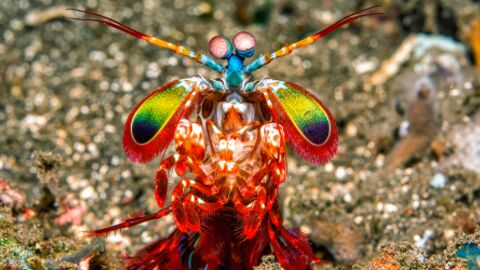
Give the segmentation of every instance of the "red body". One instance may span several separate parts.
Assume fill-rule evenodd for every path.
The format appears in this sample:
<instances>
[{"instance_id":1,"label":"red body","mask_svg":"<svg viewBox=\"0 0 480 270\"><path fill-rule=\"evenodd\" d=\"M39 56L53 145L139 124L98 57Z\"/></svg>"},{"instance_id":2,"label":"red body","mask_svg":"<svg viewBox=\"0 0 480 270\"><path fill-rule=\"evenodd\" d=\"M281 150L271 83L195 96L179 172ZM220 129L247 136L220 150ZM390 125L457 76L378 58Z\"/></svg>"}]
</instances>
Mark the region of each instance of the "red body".
<instances>
[{"instance_id":1,"label":"red body","mask_svg":"<svg viewBox=\"0 0 480 270\"><path fill-rule=\"evenodd\" d=\"M260 108L268 106L259 94L243 95L234 92L212 95L195 92L204 82L192 77L169 84L151 94L138 105L128 118L124 138L125 148L130 157L138 157L136 150L141 149L141 161L147 156L151 157L156 154L164 132L168 132L171 126L176 126L174 134L162 138L173 138L176 151L162 160L155 177L155 193L158 205L163 209L153 215L133 218L111 227L95 231L93 235L99 235L161 217L171 213L177 228L171 235L146 247L129 259L129 269L205 269L250 269L260 263L262 255L273 254L285 269L310 269L312 262L319 262L311 250L306 239L297 231L291 231L283 227L277 199L279 185L286 180L286 139L281 125L274 123L272 114ZM190 100L202 100L192 115L173 113L167 118L169 122L146 143L140 146L135 145L136 117L144 117L145 112L155 111L157 104L147 104L152 97L183 87L194 89L178 103L191 105ZM171 205L165 207L169 179L177 183L171 192L172 198ZM139 120L138 125L149 126L150 122L145 123Z\"/></svg>"},{"instance_id":2,"label":"red body","mask_svg":"<svg viewBox=\"0 0 480 270\"><path fill-rule=\"evenodd\" d=\"M249 81L249 74L280 57L286 56L294 50L312 43L341 27L363 17L382 14L377 12L367 13L379 6L374 6L346 15L334 24L304 39L286 46L270 54L260 56L245 67L242 61L254 54L256 41L252 35L246 32L240 32L235 36L233 44L224 37L215 37L209 44L213 56L222 59L234 59L225 67L208 56L194 52L181 46L147 35L105 16L89 11L72 10L94 16L94 18L74 18L81 21L98 22L160 47L169 49L182 56L191 58L211 69L222 73L223 78L219 80L207 80L196 77L174 81L154 91L137 105L127 119L123 140L125 152L132 161L146 163L166 150L173 139L176 151L162 160L155 177L155 197L160 210L154 214L128 219L114 226L93 231L91 235L98 236L172 214L177 228L172 234L149 245L130 258L128 269L250 269L260 263L262 255L273 254L285 270L311 269L312 264L320 261L313 253L305 237L297 230L289 230L283 227L277 197L279 185L286 180L286 154L285 149L287 141L300 156L312 163L326 163L332 158L337 148L337 129L331 113L315 96L296 84L267 79ZM171 204L165 207L167 199L169 181L174 182Z\"/></svg>"}]
</instances>

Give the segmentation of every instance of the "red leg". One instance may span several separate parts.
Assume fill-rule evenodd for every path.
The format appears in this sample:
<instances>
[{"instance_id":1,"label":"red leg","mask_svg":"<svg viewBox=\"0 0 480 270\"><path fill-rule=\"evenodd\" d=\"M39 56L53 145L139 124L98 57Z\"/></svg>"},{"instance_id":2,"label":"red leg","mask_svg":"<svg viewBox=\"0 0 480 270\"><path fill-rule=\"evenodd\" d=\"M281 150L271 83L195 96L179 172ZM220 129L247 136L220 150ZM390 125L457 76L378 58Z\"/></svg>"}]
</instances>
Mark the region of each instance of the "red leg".
<instances>
[{"instance_id":1,"label":"red leg","mask_svg":"<svg viewBox=\"0 0 480 270\"><path fill-rule=\"evenodd\" d=\"M184 179L176 185L172 192L172 212L175 223L178 229L183 232L187 232L187 219L185 211L185 207L183 202L182 200L182 196L187 188L189 187L189 181L188 179Z\"/></svg>"},{"instance_id":2,"label":"red leg","mask_svg":"<svg viewBox=\"0 0 480 270\"><path fill-rule=\"evenodd\" d=\"M176 149L177 153L187 156L197 161L203 161L205 154L205 140L202 128L199 124L191 122L183 118L179 123L176 130L175 135L175 141Z\"/></svg>"},{"instance_id":3,"label":"red leg","mask_svg":"<svg viewBox=\"0 0 480 270\"><path fill-rule=\"evenodd\" d=\"M128 263L127 270L136 270L143 269L141 270L152 269L158 269L158 266L161 265L163 269L177 269L181 263L179 253L173 249L178 248L178 247L184 234L178 230L176 230L166 238L164 238L150 244L142 249L136 254L132 257L127 257Z\"/></svg>"},{"instance_id":4,"label":"red leg","mask_svg":"<svg viewBox=\"0 0 480 270\"><path fill-rule=\"evenodd\" d=\"M218 210L227 202L226 200L222 200L221 198L214 202L207 202L205 201L201 198L191 193L188 193L187 197L186 195L185 201L189 202L194 202L193 204L198 207L203 211L209 213L210 213L214 212Z\"/></svg>"},{"instance_id":5,"label":"red leg","mask_svg":"<svg viewBox=\"0 0 480 270\"><path fill-rule=\"evenodd\" d=\"M198 180L202 180L202 184L209 186L214 184L214 181L211 176L206 175L206 174L203 169L198 166L192 159L187 157L185 161L186 165L192 173L196 175Z\"/></svg>"},{"instance_id":6,"label":"red leg","mask_svg":"<svg viewBox=\"0 0 480 270\"><path fill-rule=\"evenodd\" d=\"M269 220L268 225L268 235L270 242L272 248L275 255L276 259L281 265L284 269L288 270L292 269L293 270L293 265L290 264L293 263L286 258L289 256L288 251L281 247L280 243L278 241L278 237L276 234L276 232L272 226L271 222ZM290 255L294 258L295 254L294 256Z\"/></svg>"},{"instance_id":7,"label":"red leg","mask_svg":"<svg viewBox=\"0 0 480 270\"><path fill-rule=\"evenodd\" d=\"M268 194L269 194L266 206L267 211L270 211L277 200L278 188L279 185L285 181L286 176L285 167L284 163L274 163L270 168L271 173L272 177L272 185L269 190Z\"/></svg>"},{"instance_id":8,"label":"red leg","mask_svg":"<svg viewBox=\"0 0 480 270\"><path fill-rule=\"evenodd\" d=\"M269 167L265 166L264 166L254 175L253 176L248 182L253 183L253 186L258 186L262 180L269 172Z\"/></svg>"},{"instance_id":9,"label":"red leg","mask_svg":"<svg viewBox=\"0 0 480 270\"><path fill-rule=\"evenodd\" d=\"M155 182L155 196L157 203L157 205L161 208L163 207L165 202L168 189L168 170L172 168L175 163L175 159L174 156L169 156L169 157L163 160L160 164L156 174L154 184Z\"/></svg>"},{"instance_id":10,"label":"red leg","mask_svg":"<svg viewBox=\"0 0 480 270\"><path fill-rule=\"evenodd\" d=\"M107 233L119 230L126 228L132 227L139 224L155 219L157 219L169 214L171 212L171 208L167 207L153 214L145 216L136 217L128 219L125 220L118 224L105 228L89 232L89 236L99 236L107 234Z\"/></svg>"},{"instance_id":11,"label":"red leg","mask_svg":"<svg viewBox=\"0 0 480 270\"><path fill-rule=\"evenodd\" d=\"M176 200L172 202L172 212L175 223L178 229L183 232L187 232L187 221L184 204L179 200Z\"/></svg>"},{"instance_id":12,"label":"red leg","mask_svg":"<svg viewBox=\"0 0 480 270\"><path fill-rule=\"evenodd\" d=\"M200 230L200 219L197 211L197 207L206 212L213 212L219 209L224 205L225 201L221 200L217 200L216 202L206 202L201 198L187 190L194 189L206 195L214 195L218 193L218 189L215 187L209 187L195 181L188 179L183 179L174 189L172 192L172 209L175 222L180 231L186 232L189 230L193 232L196 232Z\"/></svg>"},{"instance_id":13,"label":"red leg","mask_svg":"<svg viewBox=\"0 0 480 270\"><path fill-rule=\"evenodd\" d=\"M200 231L200 226L201 228L200 222L200 218L194 203L189 202L191 201L187 201L183 204L185 205L185 209L187 225L188 229L193 232L197 232Z\"/></svg>"},{"instance_id":14,"label":"red leg","mask_svg":"<svg viewBox=\"0 0 480 270\"><path fill-rule=\"evenodd\" d=\"M190 186L191 179L186 178L181 181L174 189L172 193L172 201L173 215L177 226L181 231L186 232L189 230L195 232L200 231L200 220L195 208L190 206L184 195Z\"/></svg>"},{"instance_id":15,"label":"red leg","mask_svg":"<svg viewBox=\"0 0 480 270\"><path fill-rule=\"evenodd\" d=\"M243 232L247 239L253 238L256 234L263 220L265 213L265 206L267 197L265 189L263 186L259 186L256 191L257 191L255 200L251 203L245 206L243 197L238 190L237 190L233 199L234 204L236 209L243 215Z\"/></svg>"},{"instance_id":16,"label":"red leg","mask_svg":"<svg viewBox=\"0 0 480 270\"><path fill-rule=\"evenodd\" d=\"M272 242L272 236L277 241L276 237L279 237L284 240L282 242L286 244L288 248L292 249L296 249L302 255L308 258L308 260L312 261L316 263L322 262L315 256L310 247L306 238L302 235L300 231L293 233L286 229L282 224L280 215L278 211L277 205L275 205L273 210L269 211L269 236ZM284 251L281 251L282 254Z\"/></svg>"},{"instance_id":17,"label":"red leg","mask_svg":"<svg viewBox=\"0 0 480 270\"><path fill-rule=\"evenodd\" d=\"M158 205L161 209L163 207L166 200L168 189L168 172L172 167L176 166L176 170L178 175L183 175L187 166L195 169L193 172L206 178L207 177L199 167L194 165L190 158L185 158L185 156L181 156L177 158L172 155L161 161L155 177L155 197Z\"/></svg>"},{"instance_id":18,"label":"red leg","mask_svg":"<svg viewBox=\"0 0 480 270\"><path fill-rule=\"evenodd\" d=\"M312 268L312 261L319 262L319 260L314 256L315 260L313 260L309 257L300 249L294 243L290 242L284 237L285 235L278 231L275 227L272 222L269 221L268 228L268 236L275 255L282 267L286 270L306 269L311 270ZM288 231L287 234L291 234ZM306 239L305 242L306 245Z\"/></svg>"},{"instance_id":19,"label":"red leg","mask_svg":"<svg viewBox=\"0 0 480 270\"><path fill-rule=\"evenodd\" d=\"M278 191L278 186L272 186L272 187L270 190L268 198L266 205L266 210L267 212L271 211L271 210L277 199Z\"/></svg>"},{"instance_id":20,"label":"red leg","mask_svg":"<svg viewBox=\"0 0 480 270\"><path fill-rule=\"evenodd\" d=\"M155 176L155 198L159 207L161 208L164 206L167 195L168 187L168 172L172 167L176 165L176 170L178 175L184 175L187 167L196 175L201 179L205 179L204 182L208 182L207 179L209 179L205 174L201 168L197 165L189 158L184 156L180 156L177 160L174 156L170 156L161 162L159 167ZM206 189L202 189L201 192L205 193L210 195ZM216 190L212 190L212 192L217 192ZM216 187L212 187L209 189L213 189ZM200 189L203 187L197 187Z\"/></svg>"}]
</instances>

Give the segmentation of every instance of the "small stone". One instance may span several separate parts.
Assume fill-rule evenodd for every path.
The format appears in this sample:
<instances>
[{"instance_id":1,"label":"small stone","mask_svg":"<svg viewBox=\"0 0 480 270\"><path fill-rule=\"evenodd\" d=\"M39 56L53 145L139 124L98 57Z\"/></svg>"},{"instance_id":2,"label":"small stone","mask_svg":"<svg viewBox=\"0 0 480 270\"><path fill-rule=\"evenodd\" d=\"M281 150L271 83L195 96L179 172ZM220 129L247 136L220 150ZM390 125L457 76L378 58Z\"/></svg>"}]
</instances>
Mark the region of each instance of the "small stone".
<instances>
[{"instance_id":1,"label":"small stone","mask_svg":"<svg viewBox=\"0 0 480 270\"><path fill-rule=\"evenodd\" d=\"M353 123L349 122L346 127L346 134L347 136L352 137L357 135L357 128Z\"/></svg>"},{"instance_id":2,"label":"small stone","mask_svg":"<svg viewBox=\"0 0 480 270\"><path fill-rule=\"evenodd\" d=\"M343 198L345 202L350 203L352 201L352 197L350 193L346 193Z\"/></svg>"},{"instance_id":3,"label":"small stone","mask_svg":"<svg viewBox=\"0 0 480 270\"><path fill-rule=\"evenodd\" d=\"M385 211L389 213L397 212L398 211L398 207L396 205L392 204L385 204L384 207Z\"/></svg>"},{"instance_id":4,"label":"small stone","mask_svg":"<svg viewBox=\"0 0 480 270\"><path fill-rule=\"evenodd\" d=\"M449 229L445 230L443 233L443 237L448 240L451 240L455 235L455 230Z\"/></svg>"},{"instance_id":5,"label":"small stone","mask_svg":"<svg viewBox=\"0 0 480 270\"><path fill-rule=\"evenodd\" d=\"M97 196L95 191L92 186L87 186L87 187L83 189L80 193L80 197L85 200L89 200L95 198Z\"/></svg>"},{"instance_id":6,"label":"small stone","mask_svg":"<svg viewBox=\"0 0 480 270\"><path fill-rule=\"evenodd\" d=\"M346 171L344 167L338 167L336 170L335 175L337 179L341 180L345 178L346 176Z\"/></svg>"},{"instance_id":7,"label":"small stone","mask_svg":"<svg viewBox=\"0 0 480 270\"><path fill-rule=\"evenodd\" d=\"M209 3L205 2L201 2L196 8L196 12L199 16L203 16L212 13L212 7Z\"/></svg>"},{"instance_id":8,"label":"small stone","mask_svg":"<svg viewBox=\"0 0 480 270\"><path fill-rule=\"evenodd\" d=\"M334 165L330 162L328 163L324 166L324 170L327 172L333 172L334 168ZM290 159L289 160L290 162Z\"/></svg>"},{"instance_id":9,"label":"small stone","mask_svg":"<svg viewBox=\"0 0 480 270\"><path fill-rule=\"evenodd\" d=\"M446 178L442 173L436 173L432 178L429 183L431 187L436 188L444 188L446 184L447 179Z\"/></svg>"},{"instance_id":10,"label":"small stone","mask_svg":"<svg viewBox=\"0 0 480 270\"><path fill-rule=\"evenodd\" d=\"M446 146L447 143L445 139L439 138L435 138L431 144L431 148L433 152L436 156L438 158L440 158L443 154L445 152Z\"/></svg>"}]
</instances>

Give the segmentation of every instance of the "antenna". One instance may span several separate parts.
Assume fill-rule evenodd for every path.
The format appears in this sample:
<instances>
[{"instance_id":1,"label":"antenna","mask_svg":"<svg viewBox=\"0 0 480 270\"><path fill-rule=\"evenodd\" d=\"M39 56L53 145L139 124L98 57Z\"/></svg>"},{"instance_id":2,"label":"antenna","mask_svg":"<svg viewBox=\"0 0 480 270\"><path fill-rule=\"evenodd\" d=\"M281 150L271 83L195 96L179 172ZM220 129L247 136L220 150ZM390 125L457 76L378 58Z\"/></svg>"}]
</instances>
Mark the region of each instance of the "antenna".
<instances>
[{"instance_id":1,"label":"antenna","mask_svg":"<svg viewBox=\"0 0 480 270\"><path fill-rule=\"evenodd\" d=\"M287 55L291 53L295 49L303 47L312 43L322 38L343 26L353 22L358 19L363 17L381 15L385 13L379 12L365 13L381 6L382 5L375 5L370 7L354 12L342 18L335 23L324 29L312 35L297 42L287 45L272 53L265 55L263 55L255 59L248 65L244 68L244 72L251 73L259 69L268 64L273 60Z\"/></svg>"},{"instance_id":2,"label":"antenna","mask_svg":"<svg viewBox=\"0 0 480 270\"><path fill-rule=\"evenodd\" d=\"M68 10L85 14L93 16L93 18L87 18L71 17L70 19L79 21L94 22L98 23L103 24L109 27L114 28L130 35L136 38L147 41L149 43L157 46L162 48L166 48L174 52L179 55L187 57L192 59L199 63L200 63L213 70L219 72L224 72L225 68L210 57L206 55L195 52L184 47L180 45L174 44L152 36L147 35L136 30L111 18L91 11L69 8Z\"/></svg>"}]
</instances>

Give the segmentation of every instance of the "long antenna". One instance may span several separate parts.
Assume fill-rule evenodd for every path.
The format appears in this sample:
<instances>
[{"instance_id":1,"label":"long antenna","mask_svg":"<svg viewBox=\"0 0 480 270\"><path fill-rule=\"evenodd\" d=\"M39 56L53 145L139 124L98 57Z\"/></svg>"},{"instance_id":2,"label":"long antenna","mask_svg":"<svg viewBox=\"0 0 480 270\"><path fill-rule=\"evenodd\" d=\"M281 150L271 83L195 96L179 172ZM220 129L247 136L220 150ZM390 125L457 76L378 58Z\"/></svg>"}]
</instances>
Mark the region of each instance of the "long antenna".
<instances>
[{"instance_id":1,"label":"long antenna","mask_svg":"<svg viewBox=\"0 0 480 270\"><path fill-rule=\"evenodd\" d=\"M303 47L312 43L319 39L324 37L329 34L341 27L350 23L362 17L380 15L384 14L383 12L379 12L365 13L381 6L382 5L376 5L354 12L342 18L332 25L312 35L297 42L285 46L274 52L269 54L260 56L244 68L245 73L251 73L260 68L268 64L273 60L287 55L291 53L295 49Z\"/></svg>"},{"instance_id":2,"label":"long antenna","mask_svg":"<svg viewBox=\"0 0 480 270\"><path fill-rule=\"evenodd\" d=\"M166 48L178 54L192 59L198 62L215 71L220 72L224 72L225 68L210 57L206 55L195 52L184 47L180 45L174 44L152 36L147 35L136 30L111 18L91 11L75 9L76 8L69 8L69 10L93 16L93 18L87 18L71 17L72 20L100 23L112 28L114 28L130 35L136 38L147 41L149 43L157 46L162 48Z\"/></svg>"}]
</instances>

